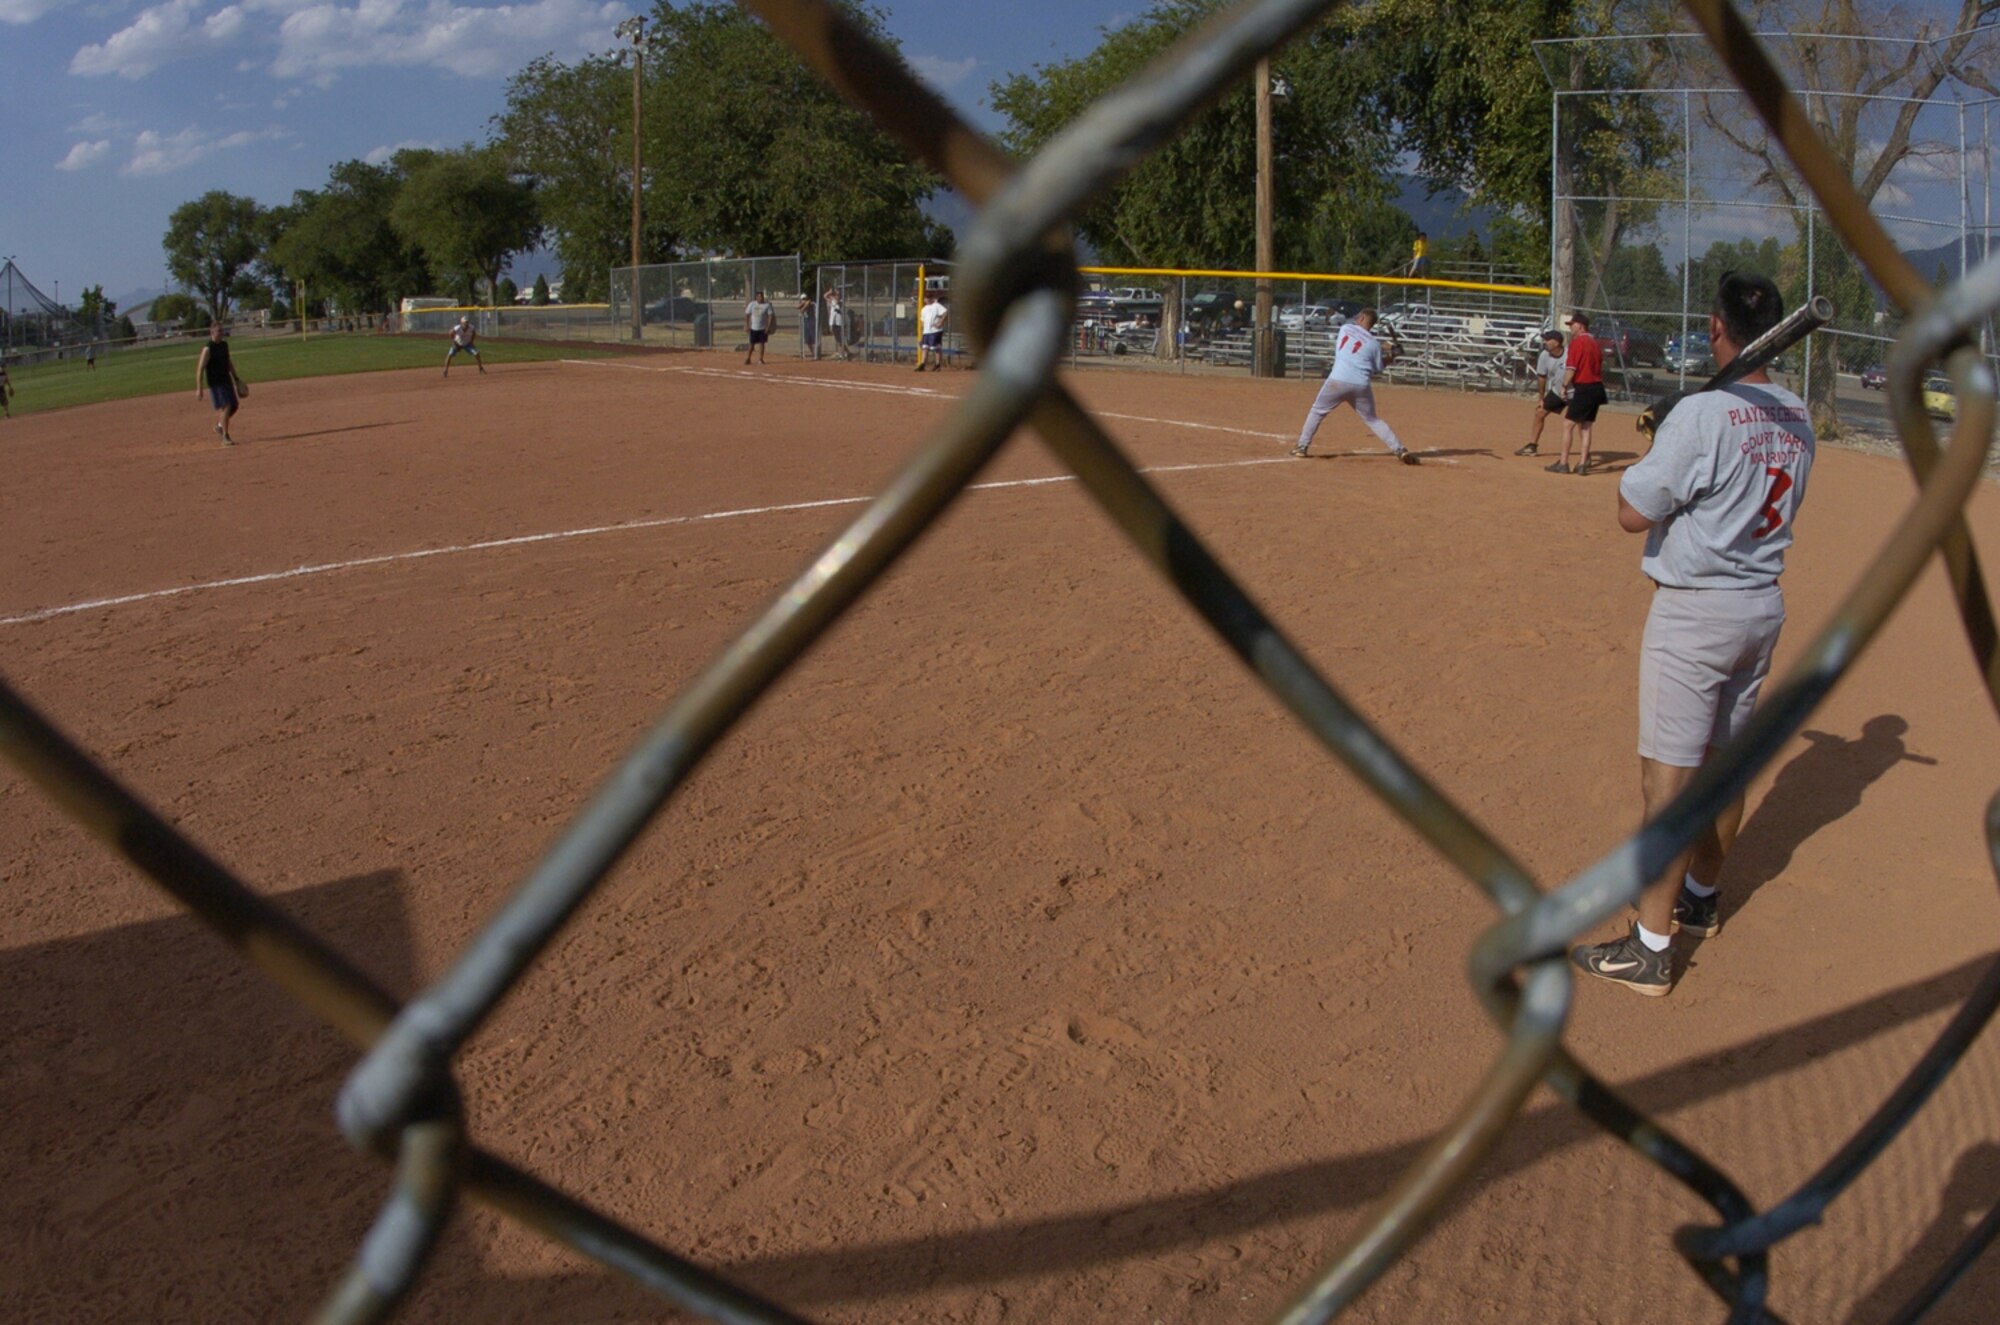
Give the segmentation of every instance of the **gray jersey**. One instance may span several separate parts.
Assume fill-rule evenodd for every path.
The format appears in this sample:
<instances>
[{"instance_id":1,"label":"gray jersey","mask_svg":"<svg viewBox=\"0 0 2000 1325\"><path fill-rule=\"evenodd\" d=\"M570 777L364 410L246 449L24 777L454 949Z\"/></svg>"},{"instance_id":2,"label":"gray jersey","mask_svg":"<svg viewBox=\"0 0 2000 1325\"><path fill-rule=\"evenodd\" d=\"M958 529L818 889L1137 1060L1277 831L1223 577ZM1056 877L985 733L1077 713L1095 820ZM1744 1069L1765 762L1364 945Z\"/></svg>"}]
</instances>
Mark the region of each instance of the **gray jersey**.
<instances>
[{"instance_id":1,"label":"gray jersey","mask_svg":"<svg viewBox=\"0 0 2000 1325\"><path fill-rule=\"evenodd\" d=\"M1545 350L1538 353L1535 369L1536 376L1545 379L1544 391L1559 392L1566 361L1563 355L1550 353Z\"/></svg>"},{"instance_id":2,"label":"gray jersey","mask_svg":"<svg viewBox=\"0 0 2000 1325\"><path fill-rule=\"evenodd\" d=\"M1738 384L1692 395L1677 404L1659 428L1650 452L1621 476L1620 495L1655 526L1648 532L1641 570L1659 585L1685 589L1754 589L1776 584L1793 537L1792 522L1803 497L1816 446L1807 411L1798 396L1778 386Z\"/></svg>"},{"instance_id":3,"label":"gray jersey","mask_svg":"<svg viewBox=\"0 0 2000 1325\"><path fill-rule=\"evenodd\" d=\"M1366 386L1385 369L1380 344L1370 330L1354 321L1342 326L1336 338L1334 358L1329 376L1332 380Z\"/></svg>"},{"instance_id":4,"label":"gray jersey","mask_svg":"<svg viewBox=\"0 0 2000 1325\"><path fill-rule=\"evenodd\" d=\"M755 300L746 305L747 322L749 329L755 331L768 329L775 312L774 306L767 301Z\"/></svg>"}]
</instances>

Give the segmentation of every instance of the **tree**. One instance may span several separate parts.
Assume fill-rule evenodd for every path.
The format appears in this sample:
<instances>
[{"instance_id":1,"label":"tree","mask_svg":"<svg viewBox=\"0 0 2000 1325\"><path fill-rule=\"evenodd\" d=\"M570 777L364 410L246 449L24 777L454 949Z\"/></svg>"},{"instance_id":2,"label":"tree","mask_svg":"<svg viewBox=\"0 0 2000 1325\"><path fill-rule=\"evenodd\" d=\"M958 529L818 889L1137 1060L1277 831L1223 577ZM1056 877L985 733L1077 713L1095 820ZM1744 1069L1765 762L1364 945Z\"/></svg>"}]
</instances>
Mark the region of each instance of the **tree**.
<instances>
[{"instance_id":1,"label":"tree","mask_svg":"<svg viewBox=\"0 0 2000 1325\"><path fill-rule=\"evenodd\" d=\"M184 293L174 292L159 296L152 304L152 320L155 324L178 323L185 327L194 327L206 325L201 307L194 298Z\"/></svg>"},{"instance_id":2,"label":"tree","mask_svg":"<svg viewBox=\"0 0 2000 1325\"><path fill-rule=\"evenodd\" d=\"M513 174L502 151L467 146L452 152L400 152L394 162L407 171L388 213L391 226L404 242L421 250L436 276L450 283L460 298L474 300L482 284L488 294L497 288L500 273L514 254L533 248L542 232L533 183Z\"/></svg>"},{"instance_id":3,"label":"tree","mask_svg":"<svg viewBox=\"0 0 2000 1325\"><path fill-rule=\"evenodd\" d=\"M284 273L283 287L303 279L310 297L331 301L347 312L378 311L391 307L399 296L429 293L434 281L421 251L400 236L388 219L405 180L395 162L379 166L355 159L334 165L324 191L295 194L291 220L268 250L268 262Z\"/></svg>"},{"instance_id":4,"label":"tree","mask_svg":"<svg viewBox=\"0 0 2000 1325\"><path fill-rule=\"evenodd\" d=\"M1853 163L1855 192L1871 205L1900 164L1927 148L1913 136L1923 105L1953 79L1993 92L1995 18L2000 18L2000 0L1960 0L1956 13L1943 21L1911 15L1880 0L1749 0L1744 18L1756 29L1789 32L1787 78L1799 96L1807 119L1837 160ZM1703 97L1702 114L1707 125L1753 165L1752 187L1785 202L1799 219L1801 250L1812 221L1812 200L1778 145L1731 95ZM1839 432L1833 336L1816 336L1807 341L1812 363L1807 399L1816 428L1830 435ZM1918 40L1881 42L1854 39L1889 33ZM1873 318L1873 304L1845 311ZM1814 234L1815 260L1826 247Z\"/></svg>"},{"instance_id":5,"label":"tree","mask_svg":"<svg viewBox=\"0 0 2000 1325\"><path fill-rule=\"evenodd\" d=\"M644 94L644 216L685 247L750 255L798 252L808 261L942 255L948 248L947 234L924 218L919 206L940 181L811 71L761 23L734 5L701 0L676 7L661 0L653 9ZM892 46L873 12L840 0L842 10L878 40ZM565 262L566 294L573 269Z\"/></svg>"},{"instance_id":6,"label":"tree","mask_svg":"<svg viewBox=\"0 0 2000 1325\"><path fill-rule=\"evenodd\" d=\"M546 56L532 62L509 82L506 110L492 120L496 145L514 171L535 178L542 218L550 234L557 259L579 300L597 293L610 268L630 265L632 77L618 57L594 57L570 66ZM651 211L643 220L641 259L647 262L665 261L673 255L678 237L663 215Z\"/></svg>"},{"instance_id":7,"label":"tree","mask_svg":"<svg viewBox=\"0 0 2000 1325\"><path fill-rule=\"evenodd\" d=\"M1381 0L1375 5L1354 7L1343 19L1354 58L1369 66L1368 110L1394 124L1397 148L1414 156L1417 173L1434 187L1460 188L1475 202L1547 218L1550 199L1549 125L1552 96L1546 76L1534 53L1533 40L1574 35L1587 18L1588 0Z\"/></svg>"},{"instance_id":8,"label":"tree","mask_svg":"<svg viewBox=\"0 0 2000 1325\"><path fill-rule=\"evenodd\" d=\"M236 280L259 254L258 207L254 200L215 190L174 210L163 243L170 277L200 295L215 316L225 316Z\"/></svg>"},{"instance_id":9,"label":"tree","mask_svg":"<svg viewBox=\"0 0 2000 1325\"><path fill-rule=\"evenodd\" d=\"M1321 23L1274 58L1272 121L1275 252L1295 260L1310 250L1346 262L1360 248L1377 246L1388 229L1407 245L1408 220L1386 205L1386 172L1393 155L1391 124L1370 113L1366 63L1349 58L1347 32ZM1079 231L1111 265L1250 268L1255 258L1255 92L1247 81L1193 119L1086 207L1076 222ZM991 104L1010 121L1002 140L1018 154L1034 153L1105 94L1129 80L1222 5L1222 0L1155 0L1140 16L1106 34L1094 52L994 83ZM1179 324L1178 285L1169 285L1162 321L1169 327ZM1162 336L1160 355L1177 353L1173 337Z\"/></svg>"},{"instance_id":10,"label":"tree","mask_svg":"<svg viewBox=\"0 0 2000 1325\"><path fill-rule=\"evenodd\" d=\"M1337 273L1368 273L1385 271L1400 261L1407 261L1417 226L1400 208L1383 199L1362 197L1346 205L1328 206L1315 210L1304 243L1303 256L1306 269Z\"/></svg>"},{"instance_id":11,"label":"tree","mask_svg":"<svg viewBox=\"0 0 2000 1325\"><path fill-rule=\"evenodd\" d=\"M535 306L547 306L550 302L550 293L548 284L544 274L538 274L533 285L530 302Z\"/></svg>"},{"instance_id":12,"label":"tree","mask_svg":"<svg viewBox=\"0 0 2000 1325\"><path fill-rule=\"evenodd\" d=\"M117 314L116 303L104 297L103 288L101 284L84 289L79 303L78 320L90 328L94 336L102 337Z\"/></svg>"},{"instance_id":13,"label":"tree","mask_svg":"<svg viewBox=\"0 0 2000 1325\"><path fill-rule=\"evenodd\" d=\"M495 297L495 303L503 307L511 306L517 302L519 291L518 285L512 279L503 277L499 281Z\"/></svg>"}]
</instances>

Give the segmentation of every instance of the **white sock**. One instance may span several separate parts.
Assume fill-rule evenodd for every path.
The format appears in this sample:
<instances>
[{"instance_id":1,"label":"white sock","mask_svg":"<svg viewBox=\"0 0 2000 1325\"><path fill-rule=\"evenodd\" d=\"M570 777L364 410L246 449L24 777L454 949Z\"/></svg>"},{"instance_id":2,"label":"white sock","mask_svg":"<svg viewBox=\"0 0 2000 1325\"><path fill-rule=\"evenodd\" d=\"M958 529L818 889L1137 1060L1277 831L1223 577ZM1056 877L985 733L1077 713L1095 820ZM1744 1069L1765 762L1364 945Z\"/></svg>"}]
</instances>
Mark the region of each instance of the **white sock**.
<instances>
[{"instance_id":1,"label":"white sock","mask_svg":"<svg viewBox=\"0 0 2000 1325\"><path fill-rule=\"evenodd\" d=\"M1669 948L1671 940L1670 936L1653 934L1643 924L1634 921L1634 932L1649 951L1662 952Z\"/></svg>"},{"instance_id":2,"label":"white sock","mask_svg":"<svg viewBox=\"0 0 2000 1325\"><path fill-rule=\"evenodd\" d=\"M1717 889L1705 886L1698 882L1690 871L1684 875L1684 887L1693 895L1698 898L1707 898L1716 895Z\"/></svg>"}]
</instances>

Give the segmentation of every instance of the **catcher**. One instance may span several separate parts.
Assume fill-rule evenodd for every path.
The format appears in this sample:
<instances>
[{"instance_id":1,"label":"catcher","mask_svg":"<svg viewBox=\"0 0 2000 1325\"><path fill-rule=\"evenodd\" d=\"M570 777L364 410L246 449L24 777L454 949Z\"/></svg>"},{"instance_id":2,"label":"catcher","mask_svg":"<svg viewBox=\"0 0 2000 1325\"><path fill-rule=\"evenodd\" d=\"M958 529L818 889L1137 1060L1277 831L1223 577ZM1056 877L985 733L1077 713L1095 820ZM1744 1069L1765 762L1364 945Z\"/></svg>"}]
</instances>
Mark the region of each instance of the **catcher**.
<instances>
[{"instance_id":1,"label":"catcher","mask_svg":"<svg viewBox=\"0 0 2000 1325\"><path fill-rule=\"evenodd\" d=\"M1403 464L1416 465L1419 459L1404 447L1388 424L1376 415L1371 381L1393 361L1396 352L1393 341L1387 347L1373 334L1378 315L1373 307L1363 307L1341 329L1336 340L1335 355L1329 376L1320 388L1291 453L1298 458L1306 457L1313 437L1325 417L1343 404L1350 404L1362 421Z\"/></svg>"}]
</instances>

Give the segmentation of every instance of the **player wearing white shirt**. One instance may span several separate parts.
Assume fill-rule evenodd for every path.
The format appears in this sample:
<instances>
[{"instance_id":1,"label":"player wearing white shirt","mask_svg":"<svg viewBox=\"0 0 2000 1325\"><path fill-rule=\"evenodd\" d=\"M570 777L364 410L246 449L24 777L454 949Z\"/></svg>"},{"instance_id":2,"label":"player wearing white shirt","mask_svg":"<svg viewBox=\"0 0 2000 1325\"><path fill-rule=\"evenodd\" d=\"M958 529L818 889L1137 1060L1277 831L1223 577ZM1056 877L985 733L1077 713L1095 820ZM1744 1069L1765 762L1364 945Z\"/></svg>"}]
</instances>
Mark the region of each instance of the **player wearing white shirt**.
<instances>
[{"instance_id":1,"label":"player wearing white shirt","mask_svg":"<svg viewBox=\"0 0 2000 1325\"><path fill-rule=\"evenodd\" d=\"M1385 369L1387 360L1382 345L1372 332L1377 320L1376 310L1371 307L1359 310L1340 330L1337 336L1333 364L1310 409L1291 454L1303 459L1323 419L1343 404L1349 404L1364 423L1404 464L1417 465L1418 459L1403 446L1389 425L1376 415L1371 380Z\"/></svg>"},{"instance_id":2,"label":"player wearing white shirt","mask_svg":"<svg viewBox=\"0 0 2000 1325\"><path fill-rule=\"evenodd\" d=\"M1559 389L1566 366L1561 332L1551 329L1542 334L1542 348L1538 353L1535 366L1537 400L1530 441L1515 452L1515 456L1533 456L1537 454L1539 441L1546 420L1551 414L1561 416L1566 403Z\"/></svg>"},{"instance_id":3,"label":"player wearing white shirt","mask_svg":"<svg viewBox=\"0 0 2000 1325\"><path fill-rule=\"evenodd\" d=\"M758 290L753 299L746 305L745 323L748 340L746 348L746 365L752 362L753 354L760 363L767 362L768 344L771 330L775 320L775 307L768 301L765 290Z\"/></svg>"},{"instance_id":4,"label":"player wearing white shirt","mask_svg":"<svg viewBox=\"0 0 2000 1325\"><path fill-rule=\"evenodd\" d=\"M944 329L948 318L948 310L940 295L933 293L919 311L920 344L918 350L916 371L924 371L927 350L931 359L930 367L934 370L942 370Z\"/></svg>"},{"instance_id":5,"label":"player wearing white shirt","mask_svg":"<svg viewBox=\"0 0 2000 1325\"><path fill-rule=\"evenodd\" d=\"M450 333L451 347L448 353L443 375L447 377L452 360L461 352L471 354L482 376L484 369L476 345L476 331L467 316L463 314Z\"/></svg>"},{"instance_id":6,"label":"player wearing white shirt","mask_svg":"<svg viewBox=\"0 0 2000 1325\"><path fill-rule=\"evenodd\" d=\"M843 297L839 289L829 290L826 297L828 304L827 316L829 331L838 351L839 357L844 360L850 357L846 335L845 314Z\"/></svg>"},{"instance_id":7,"label":"player wearing white shirt","mask_svg":"<svg viewBox=\"0 0 2000 1325\"><path fill-rule=\"evenodd\" d=\"M1691 395L1675 405L1660 425L1649 453L1620 476L1619 524L1625 531L1647 535L1640 567L1656 586L1640 653L1638 749L1646 817L1652 819L1687 786L1707 757L1738 734L1750 718L1785 617L1780 577L1816 448L1806 405L1760 370L1723 389ZM1704 939L1720 932L1716 889L1743 815L1739 798L1640 897L1637 923L1621 940L1575 948L1571 958L1586 972L1650 995L1665 995L1673 987L1669 944L1676 929ZM1781 295L1767 278L1730 272L1721 282L1709 327L1717 363L1726 367L1747 344L1779 322Z\"/></svg>"}]
</instances>

